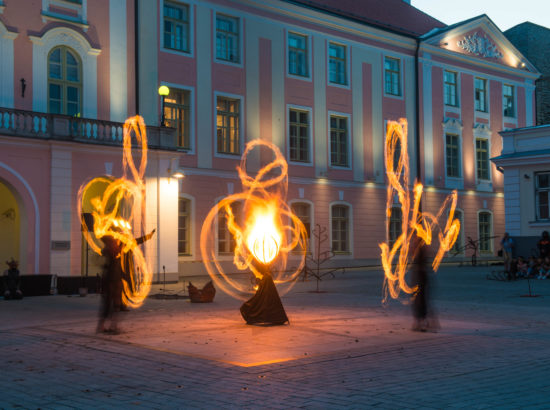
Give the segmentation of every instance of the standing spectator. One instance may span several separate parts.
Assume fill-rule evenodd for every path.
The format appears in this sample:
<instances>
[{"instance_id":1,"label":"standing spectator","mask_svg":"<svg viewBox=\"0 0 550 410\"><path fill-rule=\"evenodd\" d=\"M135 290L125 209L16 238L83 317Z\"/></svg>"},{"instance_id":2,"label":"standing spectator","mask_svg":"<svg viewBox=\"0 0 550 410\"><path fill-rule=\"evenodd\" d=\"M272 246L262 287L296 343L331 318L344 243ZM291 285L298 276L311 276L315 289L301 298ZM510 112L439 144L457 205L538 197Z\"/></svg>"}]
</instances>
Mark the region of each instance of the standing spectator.
<instances>
[{"instance_id":1,"label":"standing spectator","mask_svg":"<svg viewBox=\"0 0 550 410\"><path fill-rule=\"evenodd\" d=\"M548 231L544 231L541 238L538 242L537 245L539 252L539 256L544 259L545 257L550 256L550 237Z\"/></svg>"},{"instance_id":2,"label":"standing spectator","mask_svg":"<svg viewBox=\"0 0 550 410\"><path fill-rule=\"evenodd\" d=\"M18 268L18 262L12 258L10 261L6 261L7 266L8 264L9 269L5 270L3 275L4 287L4 300L15 299L22 299L23 295L20 289L20 272Z\"/></svg>"},{"instance_id":3,"label":"standing spectator","mask_svg":"<svg viewBox=\"0 0 550 410\"><path fill-rule=\"evenodd\" d=\"M505 271L509 273L510 273L511 265L512 254L514 246L514 242L512 238L510 237L508 232L506 232L501 240L501 243L503 254Z\"/></svg>"}]
</instances>

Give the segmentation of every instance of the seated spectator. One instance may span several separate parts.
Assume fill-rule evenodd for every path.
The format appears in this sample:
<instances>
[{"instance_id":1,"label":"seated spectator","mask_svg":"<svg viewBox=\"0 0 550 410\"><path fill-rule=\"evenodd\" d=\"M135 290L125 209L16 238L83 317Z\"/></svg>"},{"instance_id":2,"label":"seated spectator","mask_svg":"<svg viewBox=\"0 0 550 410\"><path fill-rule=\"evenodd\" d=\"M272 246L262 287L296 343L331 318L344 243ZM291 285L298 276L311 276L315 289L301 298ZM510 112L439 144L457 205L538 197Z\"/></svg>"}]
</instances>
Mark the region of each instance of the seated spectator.
<instances>
[{"instance_id":1,"label":"seated spectator","mask_svg":"<svg viewBox=\"0 0 550 410\"><path fill-rule=\"evenodd\" d=\"M546 257L541 265L539 269L539 274L538 279L547 279L550 275L550 257Z\"/></svg>"},{"instance_id":2,"label":"seated spectator","mask_svg":"<svg viewBox=\"0 0 550 410\"><path fill-rule=\"evenodd\" d=\"M539 259L537 259L533 256L532 255L529 259L528 276L532 278L538 275L539 268L540 264L539 263Z\"/></svg>"},{"instance_id":3,"label":"seated spectator","mask_svg":"<svg viewBox=\"0 0 550 410\"><path fill-rule=\"evenodd\" d=\"M528 276L528 270L529 266L527 262L522 256L519 256L517 262L517 275L524 278Z\"/></svg>"},{"instance_id":4,"label":"seated spectator","mask_svg":"<svg viewBox=\"0 0 550 410\"><path fill-rule=\"evenodd\" d=\"M518 261L516 258L512 258L508 260L509 271L508 269L507 274L507 279L510 281L515 280L517 279L518 271Z\"/></svg>"},{"instance_id":5,"label":"seated spectator","mask_svg":"<svg viewBox=\"0 0 550 410\"><path fill-rule=\"evenodd\" d=\"M6 261L9 268L5 270L3 275L4 287L4 300L15 299L22 299L23 295L20 289L20 273L18 267L18 262L12 258L10 261Z\"/></svg>"},{"instance_id":6,"label":"seated spectator","mask_svg":"<svg viewBox=\"0 0 550 410\"><path fill-rule=\"evenodd\" d=\"M544 231L540 240L538 241L537 245L539 252L539 256L542 258L546 258L544 257L550 256L550 236L548 232L549 231Z\"/></svg>"}]
</instances>

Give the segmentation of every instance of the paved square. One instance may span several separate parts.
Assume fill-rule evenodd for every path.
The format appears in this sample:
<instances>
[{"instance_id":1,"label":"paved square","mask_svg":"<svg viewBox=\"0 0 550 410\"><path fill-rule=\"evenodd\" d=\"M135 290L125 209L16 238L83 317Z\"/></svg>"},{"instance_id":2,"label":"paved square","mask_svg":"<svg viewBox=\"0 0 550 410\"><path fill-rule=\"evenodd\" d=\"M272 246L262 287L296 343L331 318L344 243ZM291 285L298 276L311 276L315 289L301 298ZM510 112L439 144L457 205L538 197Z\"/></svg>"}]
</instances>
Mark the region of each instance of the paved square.
<instances>
[{"instance_id":1,"label":"paved square","mask_svg":"<svg viewBox=\"0 0 550 410\"><path fill-rule=\"evenodd\" d=\"M50 408L133 407L156 408L217 408L221 407L268 408L447 408L452 407L475 408L550 408L550 281L531 281L537 298L520 297L528 292L527 281L499 282L485 279L492 267L443 267L437 275L434 303L442 326L438 333L410 332L411 318L410 307L394 301L381 307L382 272L374 270L347 273L322 282L321 287L326 293L313 293L315 282L300 283L282 300L291 322L290 326L262 327L246 325L239 314L240 302L218 293L213 304L192 304L185 300L158 300L150 298L141 309L121 314L123 333L115 336L94 334L100 297L91 294L84 298L61 296L27 298L21 301L0 301L0 343L2 354L1 407ZM180 285L171 285L172 291L182 290Z\"/></svg>"}]
</instances>

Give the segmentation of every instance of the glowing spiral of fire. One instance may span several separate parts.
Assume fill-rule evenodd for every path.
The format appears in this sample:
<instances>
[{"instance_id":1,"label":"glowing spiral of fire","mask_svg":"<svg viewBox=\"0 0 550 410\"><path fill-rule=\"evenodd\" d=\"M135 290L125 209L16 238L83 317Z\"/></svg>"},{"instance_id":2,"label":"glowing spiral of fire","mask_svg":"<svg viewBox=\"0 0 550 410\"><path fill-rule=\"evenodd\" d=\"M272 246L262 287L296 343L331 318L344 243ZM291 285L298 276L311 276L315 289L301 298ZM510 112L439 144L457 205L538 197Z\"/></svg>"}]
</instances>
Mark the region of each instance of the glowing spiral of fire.
<instances>
[{"instance_id":1,"label":"glowing spiral of fire","mask_svg":"<svg viewBox=\"0 0 550 410\"><path fill-rule=\"evenodd\" d=\"M436 215L420 211L420 203L423 191L423 185L415 181L412 199L409 188L409 164L407 134L407 121L401 118L399 122L389 121L387 127L384 154L388 182L386 212L386 226L389 226L394 199L396 195L402 211L401 233L390 248L388 241L379 244L381 251L381 260L385 275L384 288L384 301L389 295L393 298L397 298L402 290L410 295L417 290L416 286L410 286L406 280L406 274L409 266L410 248L414 233L428 245L432 243L433 232L437 229L438 233L439 247L432 263L433 270L437 271L444 255L454 244L460 231L460 221L453 218L457 203L457 191L455 190L447 197ZM439 220L443 217L445 210L449 210L444 228L439 225Z\"/></svg>"},{"instance_id":2,"label":"glowing spiral of fire","mask_svg":"<svg viewBox=\"0 0 550 410\"><path fill-rule=\"evenodd\" d=\"M237 170L243 187L243 191L223 198L209 212L202 226L200 242L202 258L209 274L218 288L238 299L246 300L252 291L247 284L236 278L222 266L217 250L217 242L218 222L227 221L227 228L234 240L233 265L237 271L250 271L258 278L264 276L257 264L269 265L269 269L275 283L286 285L279 291L283 294L289 291L305 264L305 251L307 247L307 234L304 225L285 202L288 185L288 165L278 148L271 143L258 139L248 143ZM259 170L254 178L247 174L247 158L255 148L268 148L273 154L273 160ZM288 257L291 251L297 254L296 266L287 271ZM237 216L234 212L235 204L240 204L240 211Z\"/></svg>"},{"instance_id":3,"label":"glowing spiral of fire","mask_svg":"<svg viewBox=\"0 0 550 410\"><path fill-rule=\"evenodd\" d=\"M120 243L120 262L126 278L123 282L123 291L122 300L125 305L133 307L139 307L147 296L149 292L152 279L152 274L132 232L132 224L137 221L137 213L142 219L145 196L145 186L143 180L147 163L147 141L145 124L143 118L139 116L134 116L126 120L123 129L123 174L121 178L114 179L107 177L96 177L81 186L79 190L77 204L84 236L91 248L97 253L101 255L103 245L99 240L106 235L110 235ZM86 201L92 206L93 232L89 231L82 211ZM134 135L142 154L138 169L132 155L132 135ZM104 192L101 196L94 196L93 192L99 190Z\"/></svg>"}]
</instances>

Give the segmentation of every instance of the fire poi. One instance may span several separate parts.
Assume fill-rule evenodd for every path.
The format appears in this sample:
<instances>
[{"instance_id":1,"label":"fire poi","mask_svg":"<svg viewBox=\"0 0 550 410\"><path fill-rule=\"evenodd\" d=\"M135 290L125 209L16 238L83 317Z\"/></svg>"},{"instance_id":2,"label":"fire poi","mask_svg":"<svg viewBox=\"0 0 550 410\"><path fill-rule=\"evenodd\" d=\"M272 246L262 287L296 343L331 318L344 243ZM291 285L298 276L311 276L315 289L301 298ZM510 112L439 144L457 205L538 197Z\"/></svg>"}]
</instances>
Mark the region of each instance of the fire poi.
<instances>
[{"instance_id":1,"label":"fire poi","mask_svg":"<svg viewBox=\"0 0 550 410\"><path fill-rule=\"evenodd\" d=\"M248 284L230 274L238 272L251 272L259 281L255 295L241 306L241 312L247 323L283 324L288 321L275 284L279 285L282 294L286 293L293 286L305 263L305 251L307 247L307 234L303 223L292 211L286 201L288 185L288 165L278 148L269 142L258 139L247 144L237 171L244 191L225 197L210 210L202 226L200 243L202 258L209 274L219 288L233 297L244 300L253 292ZM216 249L216 234L224 221L234 241L232 271L226 270L220 261ZM247 174L247 158L257 148L272 151L273 160L258 171L255 178ZM292 267L287 271L291 251L297 257L292 259Z\"/></svg>"},{"instance_id":2,"label":"fire poi","mask_svg":"<svg viewBox=\"0 0 550 410\"><path fill-rule=\"evenodd\" d=\"M409 187L409 163L407 139L407 122L404 118L398 121L388 121L384 148L387 180L388 180L387 192L386 227L388 227L392 212L392 205L396 195L400 205L402 214L401 227L401 233L391 246L386 242L380 243L381 255L381 260L385 275L384 286L384 302L389 295L393 298L397 298L402 290L408 294L414 294L418 288L407 285L406 276L409 265L410 253L414 254L415 249L410 249L412 239L415 234L428 245L432 243L434 231L437 231L439 245L432 264L433 271L437 271L444 255L454 244L460 231L460 221L454 218L457 201L457 190L448 195L436 215L420 211L420 203L423 191L423 185L417 180L414 185L412 199ZM443 226L438 223L441 219L447 220Z\"/></svg>"},{"instance_id":3,"label":"fire poi","mask_svg":"<svg viewBox=\"0 0 550 410\"><path fill-rule=\"evenodd\" d=\"M122 301L126 306L139 307L147 296L151 287L152 275L138 243L143 242L143 237L136 240L133 234L132 226L137 223L143 226L143 209L145 201L145 185L143 180L147 163L147 141L145 124L143 118L139 116L134 116L126 120L123 129L123 177L115 179L108 177L96 177L80 187L77 204L84 236L93 251L101 255L102 247L100 240L106 236L111 236L120 243L120 262L124 275ZM90 232L84 218L83 209L85 202L92 205L93 231ZM132 135L135 136L137 147L142 151L138 169L132 155ZM94 192L103 191L102 196L94 196Z\"/></svg>"}]
</instances>

